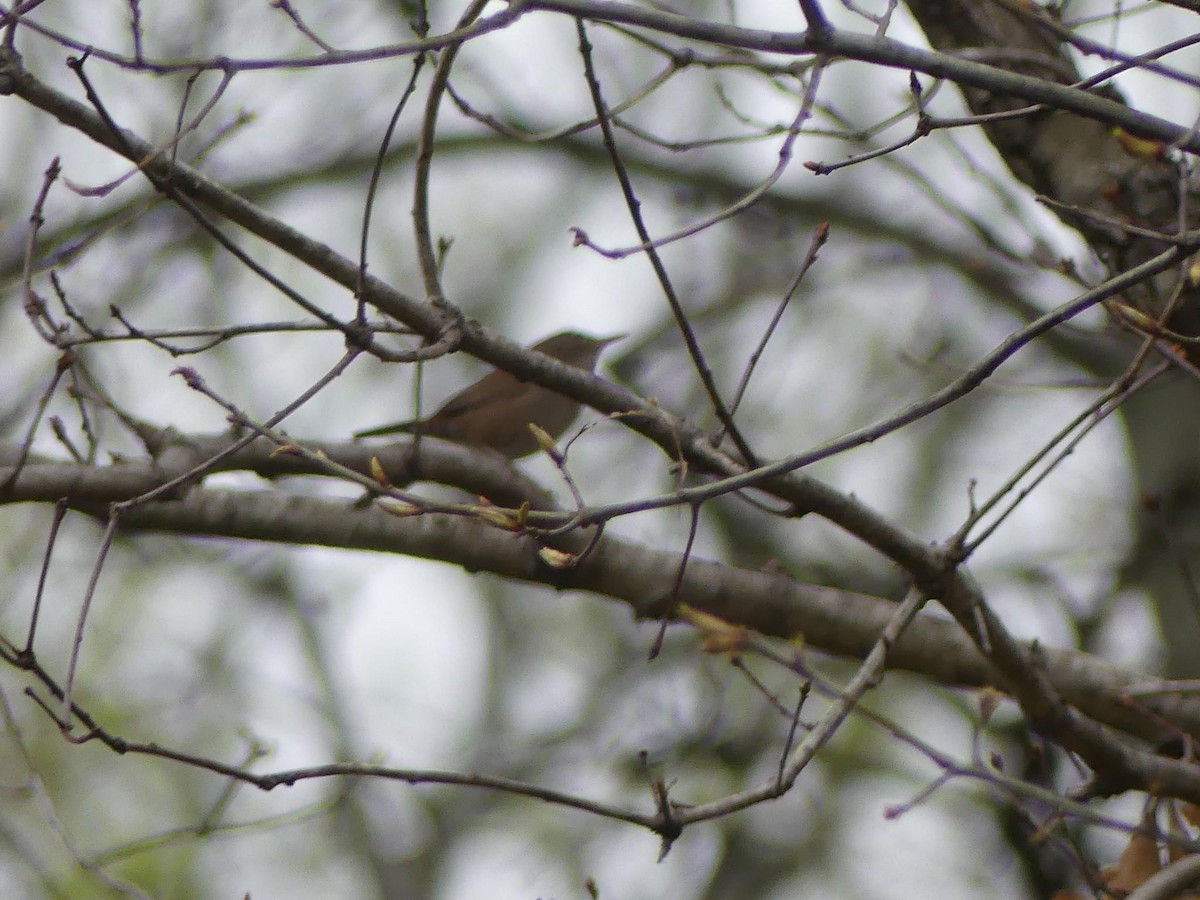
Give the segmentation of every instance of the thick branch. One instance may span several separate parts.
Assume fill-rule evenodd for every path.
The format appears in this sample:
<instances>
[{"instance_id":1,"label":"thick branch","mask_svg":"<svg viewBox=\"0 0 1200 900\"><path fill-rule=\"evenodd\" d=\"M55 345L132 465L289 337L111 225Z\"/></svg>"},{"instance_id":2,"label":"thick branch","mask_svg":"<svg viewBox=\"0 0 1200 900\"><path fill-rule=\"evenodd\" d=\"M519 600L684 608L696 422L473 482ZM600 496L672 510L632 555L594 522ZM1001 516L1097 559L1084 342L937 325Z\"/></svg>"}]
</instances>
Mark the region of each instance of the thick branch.
<instances>
[{"instance_id":1,"label":"thick branch","mask_svg":"<svg viewBox=\"0 0 1200 900\"><path fill-rule=\"evenodd\" d=\"M671 592L681 555L605 536L576 569L556 570L539 560L537 542L465 517L434 514L400 518L375 509L359 510L347 501L296 496L278 492L228 492L198 488L179 500L149 504L126 512L121 522L128 529L391 552L442 561L477 571L563 589L586 590L625 602L640 617L656 618ZM838 655L860 658L869 651L896 608L888 600L822 586L804 584L782 574L751 571L693 557L688 561L679 597L692 606L764 634L790 639L802 637L808 647ZM1170 731L1158 718L1200 738L1200 701L1163 693L1136 705L1123 694L1129 686L1154 687L1155 680L1116 668L1082 652L1042 649L1034 654L1040 670L1066 700L1099 721L1149 741L1157 741ZM108 503L146 492L164 479L163 470L153 465L122 464L99 469L41 462L26 469L16 483L10 503L68 496L73 506L103 518ZM888 667L920 673L950 687L1004 686L996 672L953 622L924 614L904 633L888 656ZM335 457L337 447L323 448ZM10 473L0 468L0 480Z\"/></svg>"}]
</instances>

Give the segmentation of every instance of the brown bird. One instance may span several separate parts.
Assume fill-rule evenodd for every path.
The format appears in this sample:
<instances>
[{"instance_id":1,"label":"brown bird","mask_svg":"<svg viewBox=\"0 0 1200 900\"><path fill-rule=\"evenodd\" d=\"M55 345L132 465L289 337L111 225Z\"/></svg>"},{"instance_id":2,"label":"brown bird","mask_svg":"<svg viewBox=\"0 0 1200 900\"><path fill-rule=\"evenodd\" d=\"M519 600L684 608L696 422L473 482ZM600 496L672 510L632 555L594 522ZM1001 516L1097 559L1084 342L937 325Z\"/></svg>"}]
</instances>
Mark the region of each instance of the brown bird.
<instances>
[{"instance_id":1,"label":"brown bird","mask_svg":"<svg viewBox=\"0 0 1200 900\"><path fill-rule=\"evenodd\" d=\"M501 370L494 370L452 397L428 418L396 423L356 432L354 438L362 438L416 432L474 446L489 448L510 459L516 459L536 452L540 446L528 426L533 422L556 439L566 431L578 414L581 405L575 400ZM577 368L592 371L604 347L624 335L596 338L574 332L563 332L544 339L530 348Z\"/></svg>"}]
</instances>

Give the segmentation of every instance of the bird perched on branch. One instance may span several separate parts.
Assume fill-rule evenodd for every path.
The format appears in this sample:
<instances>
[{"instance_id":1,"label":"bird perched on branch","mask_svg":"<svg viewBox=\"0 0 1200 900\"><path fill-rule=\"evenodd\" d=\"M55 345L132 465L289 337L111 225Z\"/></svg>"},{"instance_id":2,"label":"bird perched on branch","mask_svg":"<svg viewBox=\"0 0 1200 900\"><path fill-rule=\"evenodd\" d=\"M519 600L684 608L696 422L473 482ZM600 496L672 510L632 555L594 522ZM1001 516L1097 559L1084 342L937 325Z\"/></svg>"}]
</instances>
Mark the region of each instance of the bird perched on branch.
<instances>
[{"instance_id":1,"label":"bird perched on branch","mask_svg":"<svg viewBox=\"0 0 1200 900\"><path fill-rule=\"evenodd\" d=\"M580 404L575 400L501 370L494 370L458 393L427 418L391 424L356 432L355 439L402 433L419 433L473 446L489 448L511 460L537 452L539 444L528 426L534 423L556 440L567 430L579 412ZM624 335L597 338L567 331L544 339L530 348L576 368L592 372L603 348Z\"/></svg>"}]
</instances>

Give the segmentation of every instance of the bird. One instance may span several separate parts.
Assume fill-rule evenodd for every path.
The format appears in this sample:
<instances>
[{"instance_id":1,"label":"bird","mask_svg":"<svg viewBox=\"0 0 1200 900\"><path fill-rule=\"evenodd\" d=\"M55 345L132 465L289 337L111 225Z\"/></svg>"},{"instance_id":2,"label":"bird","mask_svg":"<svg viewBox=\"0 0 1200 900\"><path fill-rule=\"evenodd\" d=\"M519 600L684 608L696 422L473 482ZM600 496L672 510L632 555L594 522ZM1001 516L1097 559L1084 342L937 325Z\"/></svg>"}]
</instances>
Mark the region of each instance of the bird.
<instances>
[{"instance_id":1,"label":"bird","mask_svg":"<svg viewBox=\"0 0 1200 900\"><path fill-rule=\"evenodd\" d=\"M421 433L476 447L488 448L509 459L518 459L538 451L541 446L528 425L535 424L556 440L570 427L581 407L578 401L502 370L494 370L476 382L457 393L427 418L394 423L355 432L355 440L401 433ZM604 347L625 336L594 337L572 331L565 331L543 339L530 348L574 367L592 372Z\"/></svg>"}]
</instances>

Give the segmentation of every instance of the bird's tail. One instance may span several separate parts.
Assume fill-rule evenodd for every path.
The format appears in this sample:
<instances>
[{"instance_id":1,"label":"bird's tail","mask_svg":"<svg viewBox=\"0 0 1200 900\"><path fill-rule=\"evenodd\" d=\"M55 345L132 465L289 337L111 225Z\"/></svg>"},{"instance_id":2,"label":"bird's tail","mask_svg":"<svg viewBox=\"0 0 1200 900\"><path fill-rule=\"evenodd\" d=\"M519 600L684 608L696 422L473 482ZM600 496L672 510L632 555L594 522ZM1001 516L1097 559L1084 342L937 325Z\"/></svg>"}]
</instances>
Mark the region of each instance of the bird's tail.
<instances>
[{"instance_id":1,"label":"bird's tail","mask_svg":"<svg viewBox=\"0 0 1200 900\"><path fill-rule=\"evenodd\" d=\"M354 439L359 439L383 436L402 433L411 433L419 422L416 420L405 421L406 422L393 423L355 432L353 435Z\"/></svg>"}]
</instances>

